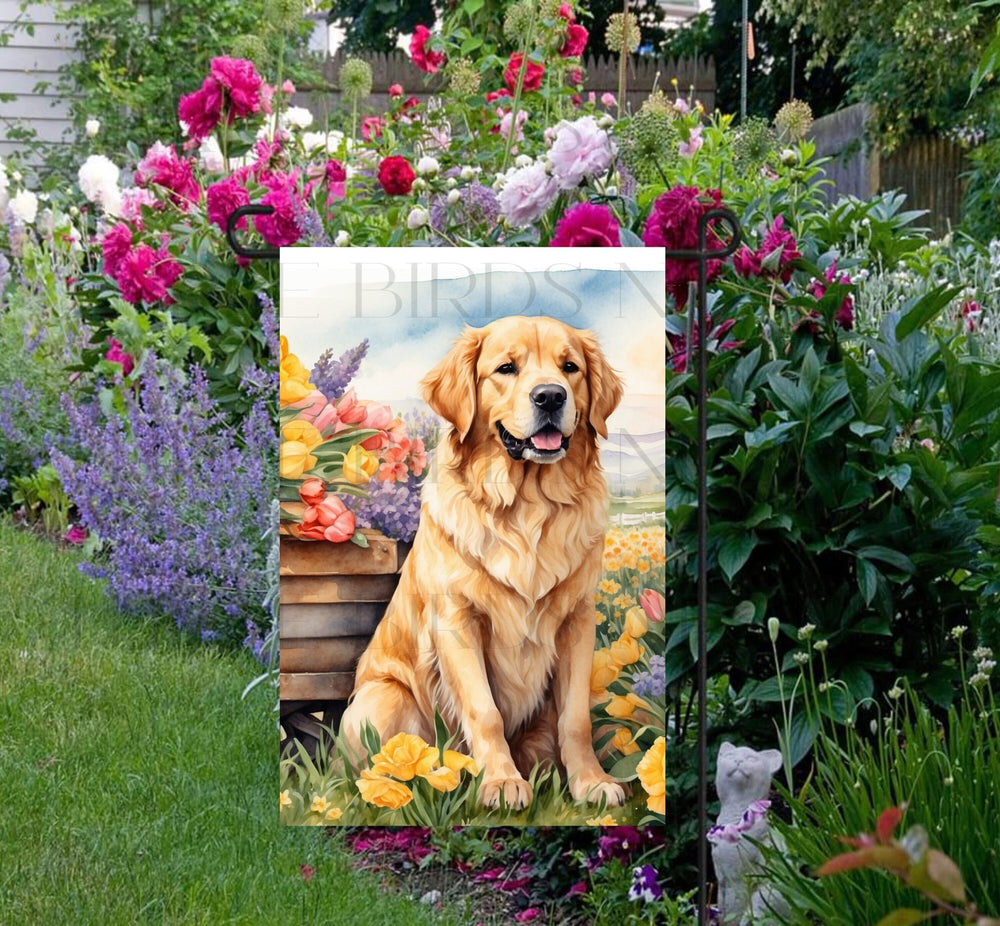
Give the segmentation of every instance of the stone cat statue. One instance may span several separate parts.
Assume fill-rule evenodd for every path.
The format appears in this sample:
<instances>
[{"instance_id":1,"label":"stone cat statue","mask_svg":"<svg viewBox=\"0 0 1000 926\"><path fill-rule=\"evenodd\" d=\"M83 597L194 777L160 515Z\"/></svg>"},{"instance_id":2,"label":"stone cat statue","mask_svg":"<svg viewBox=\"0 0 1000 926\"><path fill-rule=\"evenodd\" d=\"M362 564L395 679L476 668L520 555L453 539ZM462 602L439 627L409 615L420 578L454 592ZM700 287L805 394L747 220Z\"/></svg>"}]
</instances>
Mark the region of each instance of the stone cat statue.
<instances>
[{"instance_id":1,"label":"stone cat statue","mask_svg":"<svg viewBox=\"0 0 1000 926\"><path fill-rule=\"evenodd\" d=\"M712 857L719 888L718 903L723 926L744 926L748 924L780 923L789 911L782 897L772 888L755 880L761 869L762 856L758 848L749 841L770 842L781 849L780 837L771 836L767 815L771 777L783 766L781 752L773 749L759 752L747 747L737 747L724 741L719 748L715 786L722 804L715 826L709 831L708 838L712 845Z\"/></svg>"}]
</instances>

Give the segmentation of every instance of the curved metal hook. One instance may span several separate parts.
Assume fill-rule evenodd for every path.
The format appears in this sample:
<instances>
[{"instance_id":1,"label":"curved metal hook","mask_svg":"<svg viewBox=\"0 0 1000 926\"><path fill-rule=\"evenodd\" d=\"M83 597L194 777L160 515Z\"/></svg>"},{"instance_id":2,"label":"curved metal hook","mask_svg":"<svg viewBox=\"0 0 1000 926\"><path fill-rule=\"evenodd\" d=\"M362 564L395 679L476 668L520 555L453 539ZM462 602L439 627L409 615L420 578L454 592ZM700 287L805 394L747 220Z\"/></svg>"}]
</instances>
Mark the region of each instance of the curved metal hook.
<instances>
[{"instance_id":1,"label":"curved metal hook","mask_svg":"<svg viewBox=\"0 0 1000 926\"><path fill-rule=\"evenodd\" d=\"M279 249L273 248L245 248L236 239L236 226L243 217L251 215L271 215L274 211L274 207L269 205L251 204L238 207L229 215L226 228L226 238L232 250L239 256L252 259L278 259L280 255Z\"/></svg>"},{"instance_id":2,"label":"curved metal hook","mask_svg":"<svg viewBox=\"0 0 1000 926\"><path fill-rule=\"evenodd\" d=\"M718 260L723 259L735 253L742 240L741 228L738 217L731 210L721 207L717 207L708 210L699 217L698 227L699 249L695 250L665 250L665 256L671 259L694 260ZM728 227L731 233L731 238L724 249L707 249L707 234L709 223L714 220L718 220Z\"/></svg>"}]
</instances>

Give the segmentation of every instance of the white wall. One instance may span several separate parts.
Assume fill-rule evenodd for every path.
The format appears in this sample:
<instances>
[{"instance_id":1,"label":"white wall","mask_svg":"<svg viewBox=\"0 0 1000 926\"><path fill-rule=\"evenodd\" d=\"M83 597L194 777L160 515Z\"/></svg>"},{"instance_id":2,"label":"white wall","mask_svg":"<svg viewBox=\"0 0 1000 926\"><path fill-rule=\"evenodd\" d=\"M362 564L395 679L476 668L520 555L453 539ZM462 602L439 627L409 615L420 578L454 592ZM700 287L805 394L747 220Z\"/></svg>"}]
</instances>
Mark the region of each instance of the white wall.
<instances>
[{"instance_id":1,"label":"white wall","mask_svg":"<svg viewBox=\"0 0 1000 926\"><path fill-rule=\"evenodd\" d=\"M59 67L74 55L73 26L56 22L56 10L66 0L51 0L47 3L29 7L25 14L21 13L19 0L0 0L0 32L12 33L8 44L0 49L0 93L15 95L11 102L0 101L0 156L5 158L18 151L20 144L8 140L10 128L18 124L35 129L42 141L59 142L69 128L68 103L55 89ZM34 23L34 35L13 26L17 21ZM34 89L41 81L51 85L38 94Z\"/></svg>"}]
</instances>

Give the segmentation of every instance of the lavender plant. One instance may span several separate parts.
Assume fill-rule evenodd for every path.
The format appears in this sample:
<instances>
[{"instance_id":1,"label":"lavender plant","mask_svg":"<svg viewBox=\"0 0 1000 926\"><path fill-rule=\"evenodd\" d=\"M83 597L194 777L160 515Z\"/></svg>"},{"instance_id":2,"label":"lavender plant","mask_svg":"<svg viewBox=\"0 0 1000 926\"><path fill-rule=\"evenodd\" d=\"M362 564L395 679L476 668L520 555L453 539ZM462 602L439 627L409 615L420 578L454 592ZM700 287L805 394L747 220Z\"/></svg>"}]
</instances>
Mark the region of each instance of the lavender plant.
<instances>
[{"instance_id":1,"label":"lavender plant","mask_svg":"<svg viewBox=\"0 0 1000 926\"><path fill-rule=\"evenodd\" d=\"M108 590L123 610L147 616L169 614L180 628L224 642L240 642L249 620L266 627L263 603L267 590L267 531L271 524L270 502L277 492L277 446L273 423L264 401L254 401L238 432L222 422L210 399L206 378L196 369L187 376L163 363L148 362L135 392L123 390L124 413L106 415L98 405L64 403L72 442L84 451L79 458L54 449L51 458L86 527L103 539L106 555L89 571L108 580Z\"/></svg>"},{"instance_id":2,"label":"lavender plant","mask_svg":"<svg viewBox=\"0 0 1000 926\"><path fill-rule=\"evenodd\" d=\"M357 373L369 347L368 339L364 339L359 345L344 352L339 359L335 359L332 347L321 354L310 374L311 380L330 402L335 402L343 396L352 380Z\"/></svg>"}]
</instances>

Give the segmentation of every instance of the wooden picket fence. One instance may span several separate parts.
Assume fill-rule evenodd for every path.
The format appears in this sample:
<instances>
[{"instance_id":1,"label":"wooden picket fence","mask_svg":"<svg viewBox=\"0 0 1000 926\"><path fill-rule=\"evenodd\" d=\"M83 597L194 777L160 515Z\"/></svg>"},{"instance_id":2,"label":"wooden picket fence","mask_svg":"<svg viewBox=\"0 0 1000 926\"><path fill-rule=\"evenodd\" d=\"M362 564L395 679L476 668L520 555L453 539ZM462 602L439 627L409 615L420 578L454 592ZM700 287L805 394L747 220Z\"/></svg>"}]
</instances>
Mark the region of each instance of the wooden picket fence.
<instances>
[{"instance_id":1,"label":"wooden picket fence","mask_svg":"<svg viewBox=\"0 0 1000 926\"><path fill-rule=\"evenodd\" d=\"M635 111L655 86L672 93L671 79L676 78L681 93L686 95L690 90L709 112L715 108L716 74L714 60L710 58L668 59L630 56L627 62L627 104ZM401 85L406 93L422 97L444 91L445 85L442 74L426 75L415 67L406 53L397 50L387 53L365 53L357 56L368 62L373 70L373 93L363 102L365 113L380 113L389 107L388 88L395 83ZM323 72L324 86L300 86L294 102L309 108L316 114L320 115L339 107L340 92L337 81L340 69L347 56L342 50L325 62ZM607 91L617 95L619 70L618 57L584 58L584 93L594 92L598 99ZM496 87L483 87L484 93Z\"/></svg>"},{"instance_id":2,"label":"wooden picket fence","mask_svg":"<svg viewBox=\"0 0 1000 926\"><path fill-rule=\"evenodd\" d=\"M809 135L816 144L817 156L830 156L833 160L823 168L827 177L834 185L828 194L832 201L844 194L866 198L883 191L898 189L907 195L907 208L929 210L929 215L922 221L940 235L958 222L965 189L964 175L970 168L967 150L956 142L940 136L909 139L893 154L887 156L865 142L866 127L871 117L870 108L862 102L816 120Z\"/></svg>"}]
</instances>

